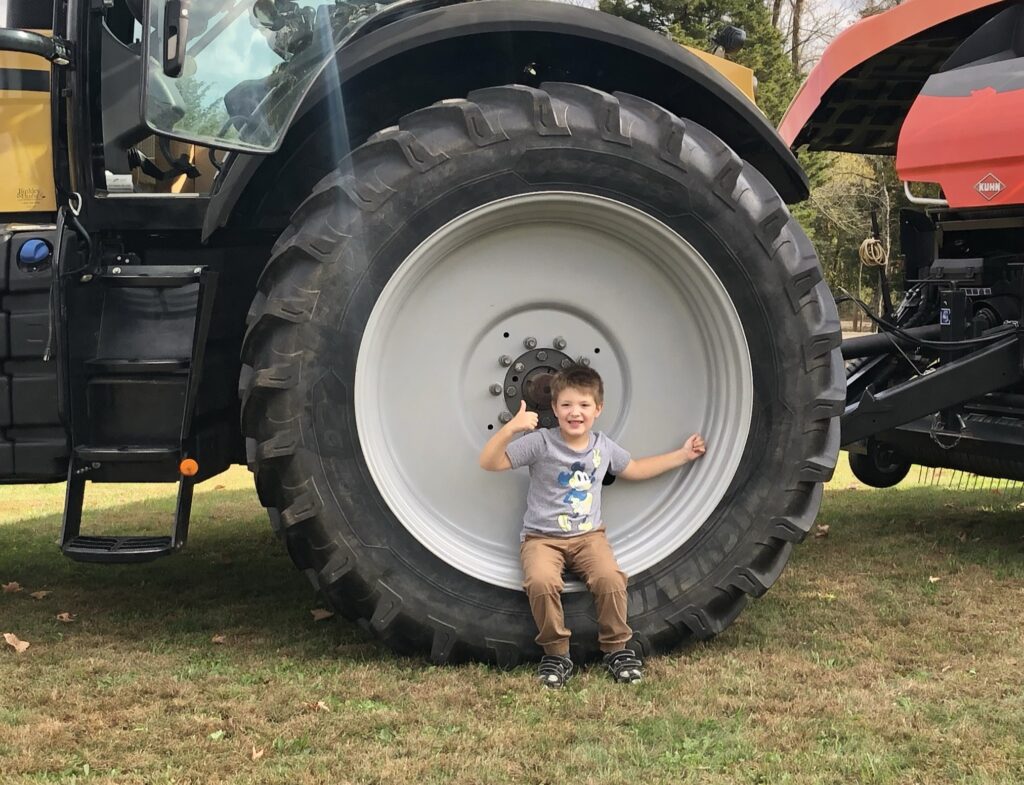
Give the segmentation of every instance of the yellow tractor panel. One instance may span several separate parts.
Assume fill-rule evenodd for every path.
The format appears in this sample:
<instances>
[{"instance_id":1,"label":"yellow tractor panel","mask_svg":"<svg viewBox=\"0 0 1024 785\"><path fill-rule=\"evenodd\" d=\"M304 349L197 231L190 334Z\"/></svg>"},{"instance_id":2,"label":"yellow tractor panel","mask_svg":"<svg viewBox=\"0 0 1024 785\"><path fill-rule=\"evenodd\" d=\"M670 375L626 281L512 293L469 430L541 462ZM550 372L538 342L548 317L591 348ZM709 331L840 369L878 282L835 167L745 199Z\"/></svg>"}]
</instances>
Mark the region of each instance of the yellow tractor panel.
<instances>
[{"instance_id":1,"label":"yellow tractor panel","mask_svg":"<svg viewBox=\"0 0 1024 785\"><path fill-rule=\"evenodd\" d=\"M28 54L0 51L0 174L0 213L35 212L55 211L56 207L52 157L50 101L50 65L40 57ZM50 31L36 31L46 34Z\"/></svg>"},{"instance_id":2,"label":"yellow tractor panel","mask_svg":"<svg viewBox=\"0 0 1024 785\"><path fill-rule=\"evenodd\" d=\"M709 64L731 82L745 95L749 98L752 103L756 103L755 88L756 80L751 69L721 57L690 47L684 47Z\"/></svg>"}]
</instances>

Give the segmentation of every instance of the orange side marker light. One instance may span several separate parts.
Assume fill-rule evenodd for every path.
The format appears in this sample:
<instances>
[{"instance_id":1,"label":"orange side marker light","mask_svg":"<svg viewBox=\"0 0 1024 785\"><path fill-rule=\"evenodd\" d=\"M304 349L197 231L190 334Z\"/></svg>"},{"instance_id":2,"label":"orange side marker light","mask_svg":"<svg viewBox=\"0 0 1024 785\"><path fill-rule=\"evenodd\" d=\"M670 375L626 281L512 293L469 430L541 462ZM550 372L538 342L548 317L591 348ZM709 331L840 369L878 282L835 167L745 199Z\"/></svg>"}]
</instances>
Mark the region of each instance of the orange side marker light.
<instances>
[{"instance_id":1,"label":"orange side marker light","mask_svg":"<svg viewBox=\"0 0 1024 785\"><path fill-rule=\"evenodd\" d=\"M192 458L183 458L179 465L179 470L182 475L186 477L193 477L198 473L199 469L198 462Z\"/></svg>"}]
</instances>

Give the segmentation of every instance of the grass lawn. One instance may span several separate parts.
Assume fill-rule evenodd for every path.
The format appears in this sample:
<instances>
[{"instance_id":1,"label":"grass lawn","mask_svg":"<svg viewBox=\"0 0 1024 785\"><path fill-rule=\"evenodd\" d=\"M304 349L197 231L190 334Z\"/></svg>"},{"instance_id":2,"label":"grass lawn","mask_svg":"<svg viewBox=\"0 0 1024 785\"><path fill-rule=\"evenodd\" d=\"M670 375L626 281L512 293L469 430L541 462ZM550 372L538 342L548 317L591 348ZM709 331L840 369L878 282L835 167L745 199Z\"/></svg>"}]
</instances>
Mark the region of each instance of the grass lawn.
<instances>
[{"instance_id":1,"label":"grass lawn","mask_svg":"<svg viewBox=\"0 0 1024 785\"><path fill-rule=\"evenodd\" d=\"M142 566L100 567L68 562L57 551L63 485L0 488L0 627L32 645L20 655L0 639L0 783L568 783L1024 783L1024 655L1019 609L1024 596L1024 523L1016 491L955 490L919 483L916 470L897 490L868 490L854 481L844 462L826 495L817 535L798 548L778 584L717 640L648 661L648 679L638 687L616 686L594 667L559 693L540 690L529 667L506 673L478 665L443 668L393 656L353 624L314 620L315 596L272 535L243 468L198 486L189 546L178 556ZM139 529L137 521L155 521L151 531L165 533L174 501L169 486L101 486L89 490L84 531Z\"/></svg>"}]
</instances>

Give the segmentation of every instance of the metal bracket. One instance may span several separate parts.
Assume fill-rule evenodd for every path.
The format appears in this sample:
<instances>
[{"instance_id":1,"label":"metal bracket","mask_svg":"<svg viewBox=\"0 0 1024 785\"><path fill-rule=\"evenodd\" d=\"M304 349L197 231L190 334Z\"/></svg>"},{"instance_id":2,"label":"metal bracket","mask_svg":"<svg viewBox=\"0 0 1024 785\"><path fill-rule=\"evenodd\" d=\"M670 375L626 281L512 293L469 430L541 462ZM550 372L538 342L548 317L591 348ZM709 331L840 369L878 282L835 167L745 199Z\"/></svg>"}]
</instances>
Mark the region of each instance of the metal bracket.
<instances>
[{"instance_id":1,"label":"metal bracket","mask_svg":"<svg viewBox=\"0 0 1024 785\"><path fill-rule=\"evenodd\" d=\"M921 417L947 409L985 394L1006 388L1024 378L1019 361L1020 350L1018 337L1012 336L1001 340L929 372L876 394L866 391L858 402L848 406L841 420L842 444L859 441L869 436L913 421Z\"/></svg>"}]
</instances>

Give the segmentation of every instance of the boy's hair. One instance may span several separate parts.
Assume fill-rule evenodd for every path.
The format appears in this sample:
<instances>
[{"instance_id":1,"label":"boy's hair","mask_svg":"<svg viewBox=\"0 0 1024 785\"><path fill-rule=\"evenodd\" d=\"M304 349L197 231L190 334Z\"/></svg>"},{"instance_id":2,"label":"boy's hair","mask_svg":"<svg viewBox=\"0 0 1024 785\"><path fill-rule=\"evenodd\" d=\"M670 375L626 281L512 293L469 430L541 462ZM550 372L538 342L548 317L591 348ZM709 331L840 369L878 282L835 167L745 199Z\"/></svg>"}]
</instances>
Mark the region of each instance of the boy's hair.
<instances>
[{"instance_id":1,"label":"boy's hair","mask_svg":"<svg viewBox=\"0 0 1024 785\"><path fill-rule=\"evenodd\" d=\"M603 405L604 388L602 379L598 373L590 367L578 364L574 364L568 368L560 371L551 379L550 389L552 402L557 402L558 397L565 389L570 388L588 392L592 394L597 405Z\"/></svg>"}]
</instances>

